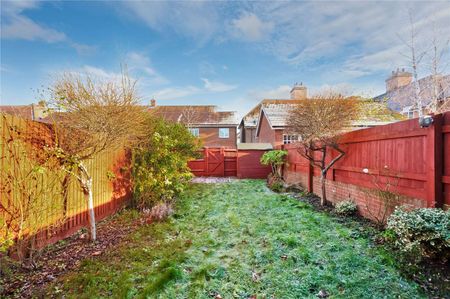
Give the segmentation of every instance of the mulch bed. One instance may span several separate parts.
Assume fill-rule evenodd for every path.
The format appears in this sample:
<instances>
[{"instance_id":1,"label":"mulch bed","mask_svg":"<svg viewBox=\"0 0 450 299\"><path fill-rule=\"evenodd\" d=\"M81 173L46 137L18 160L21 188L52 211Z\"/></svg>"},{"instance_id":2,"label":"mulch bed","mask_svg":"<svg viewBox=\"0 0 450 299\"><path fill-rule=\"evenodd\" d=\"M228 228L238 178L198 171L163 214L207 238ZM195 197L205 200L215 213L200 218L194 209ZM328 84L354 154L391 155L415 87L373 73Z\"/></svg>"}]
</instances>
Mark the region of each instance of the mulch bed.
<instances>
[{"instance_id":1,"label":"mulch bed","mask_svg":"<svg viewBox=\"0 0 450 299\"><path fill-rule=\"evenodd\" d=\"M94 257L102 255L105 251L119 243L142 223L142 219L136 219L129 221L124 221L122 218L114 216L98 223L97 232L97 242L89 242L87 233L81 230L72 236L57 243L46 247L33 262L33 266L28 266L10 261L0 259L1 264L7 262L0 269L0 297L19 298L29 298L33 296L38 296L44 290L46 285L50 283L63 274L78 267L81 261L90 257Z\"/></svg>"}]
</instances>

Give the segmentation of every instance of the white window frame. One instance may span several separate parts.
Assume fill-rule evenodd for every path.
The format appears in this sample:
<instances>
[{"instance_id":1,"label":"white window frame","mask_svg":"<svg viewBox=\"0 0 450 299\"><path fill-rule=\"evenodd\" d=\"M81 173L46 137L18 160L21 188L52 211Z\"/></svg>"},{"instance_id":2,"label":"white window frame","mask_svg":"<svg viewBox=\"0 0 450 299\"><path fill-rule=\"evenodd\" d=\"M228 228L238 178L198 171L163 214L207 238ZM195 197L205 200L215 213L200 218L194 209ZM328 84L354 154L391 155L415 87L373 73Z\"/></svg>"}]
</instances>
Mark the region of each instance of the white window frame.
<instances>
[{"instance_id":1,"label":"white window frame","mask_svg":"<svg viewBox=\"0 0 450 299\"><path fill-rule=\"evenodd\" d=\"M188 128L188 129L190 132L194 137L198 137L200 136L199 132L199 128Z\"/></svg>"},{"instance_id":2,"label":"white window frame","mask_svg":"<svg viewBox=\"0 0 450 299\"><path fill-rule=\"evenodd\" d=\"M228 139L230 134L230 129L228 128L219 128L219 138L224 139ZM224 133L225 132L227 133Z\"/></svg>"},{"instance_id":3,"label":"white window frame","mask_svg":"<svg viewBox=\"0 0 450 299\"><path fill-rule=\"evenodd\" d=\"M299 139L298 135L292 134L283 134L283 144L290 144L295 142L299 140Z\"/></svg>"}]
</instances>

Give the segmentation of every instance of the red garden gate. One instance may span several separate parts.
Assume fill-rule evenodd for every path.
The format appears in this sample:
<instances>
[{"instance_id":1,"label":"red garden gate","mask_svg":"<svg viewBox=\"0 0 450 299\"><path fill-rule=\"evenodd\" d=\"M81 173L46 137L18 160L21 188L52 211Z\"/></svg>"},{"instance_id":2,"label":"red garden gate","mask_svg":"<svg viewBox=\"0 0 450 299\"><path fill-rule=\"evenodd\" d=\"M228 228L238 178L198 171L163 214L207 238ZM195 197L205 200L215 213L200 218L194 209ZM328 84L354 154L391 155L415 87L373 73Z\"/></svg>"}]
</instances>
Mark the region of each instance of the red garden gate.
<instances>
[{"instance_id":1,"label":"red garden gate","mask_svg":"<svg viewBox=\"0 0 450 299\"><path fill-rule=\"evenodd\" d=\"M221 148L204 148L201 152L203 156L199 159L193 160L188 163L188 165L195 176L233 177L244 178L266 178L270 171L270 167L261 165L259 161L261 156L266 150L246 150L228 149L223 147Z\"/></svg>"},{"instance_id":2,"label":"red garden gate","mask_svg":"<svg viewBox=\"0 0 450 299\"><path fill-rule=\"evenodd\" d=\"M217 177L236 176L237 174L237 149L228 149L221 147L223 148L204 148L202 151L202 158L195 160L190 161L188 165L195 176L213 176Z\"/></svg>"}]
</instances>

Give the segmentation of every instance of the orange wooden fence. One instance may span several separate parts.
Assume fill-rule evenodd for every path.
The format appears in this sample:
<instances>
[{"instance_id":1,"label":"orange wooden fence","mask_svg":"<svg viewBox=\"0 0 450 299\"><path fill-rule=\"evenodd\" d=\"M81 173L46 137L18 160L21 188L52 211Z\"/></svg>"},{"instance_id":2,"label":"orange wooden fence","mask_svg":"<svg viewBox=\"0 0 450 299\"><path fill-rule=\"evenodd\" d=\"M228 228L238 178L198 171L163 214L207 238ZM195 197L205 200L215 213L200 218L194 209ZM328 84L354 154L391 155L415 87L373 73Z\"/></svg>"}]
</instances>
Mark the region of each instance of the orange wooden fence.
<instances>
[{"instance_id":1,"label":"orange wooden fence","mask_svg":"<svg viewBox=\"0 0 450 299\"><path fill-rule=\"evenodd\" d=\"M66 237L82 227L88 226L87 204L76 181L72 178L65 189L62 184L65 174L61 169L50 169L40 166L39 155L44 152L44 146L53 142L52 127L48 125L23 119L9 115L0 114L0 238L0 247L5 247L7 242L15 242L20 233L22 238L35 237L35 246L40 247ZM112 214L129 199L131 194L130 173L129 169L131 158L129 154L124 151L108 151L86 162L87 167L93 179L93 191L96 216L98 220Z\"/></svg>"}]
</instances>

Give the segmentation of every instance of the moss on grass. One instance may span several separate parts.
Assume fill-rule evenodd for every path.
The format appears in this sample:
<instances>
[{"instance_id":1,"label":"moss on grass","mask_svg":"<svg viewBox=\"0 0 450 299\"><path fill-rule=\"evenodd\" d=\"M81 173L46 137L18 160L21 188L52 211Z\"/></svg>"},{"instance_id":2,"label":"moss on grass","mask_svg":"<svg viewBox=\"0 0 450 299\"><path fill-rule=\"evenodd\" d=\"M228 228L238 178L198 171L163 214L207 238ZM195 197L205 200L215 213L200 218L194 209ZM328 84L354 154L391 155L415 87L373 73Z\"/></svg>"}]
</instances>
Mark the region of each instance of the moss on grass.
<instances>
[{"instance_id":1,"label":"moss on grass","mask_svg":"<svg viewBox=\"0 0 450 299\"><path fill-rule=\"evenodd\" d=\"M395 266L395 258L372 244L370 240L354 228L345 226L326 214L314 211L308 204L300 202L285 195L268 192L261 180L243 180L224 184L194 184L178 201L175 214L164 223L157 223L141 227L115 250L97 259L85 261L77 272L69 273L49 289L49 293L65 294L67 298L73 297L82 298L212 298L218 294L223 298L248 298L255 294L259 298L316 298L319 291L324 290L333 298L417 298L424 297L416 284L401 277Z\"/></svg>"}]
</instances>

